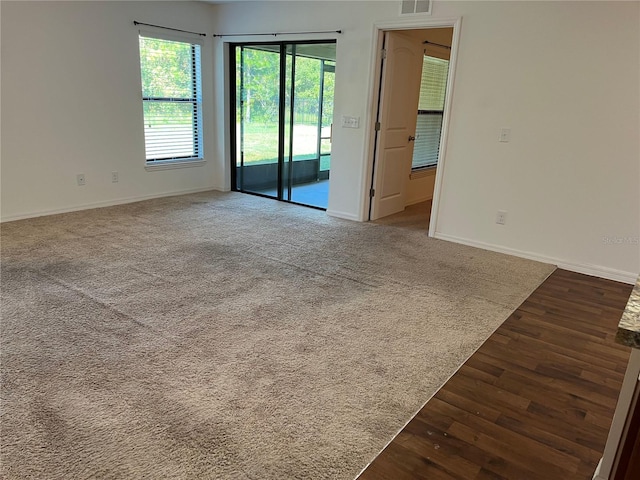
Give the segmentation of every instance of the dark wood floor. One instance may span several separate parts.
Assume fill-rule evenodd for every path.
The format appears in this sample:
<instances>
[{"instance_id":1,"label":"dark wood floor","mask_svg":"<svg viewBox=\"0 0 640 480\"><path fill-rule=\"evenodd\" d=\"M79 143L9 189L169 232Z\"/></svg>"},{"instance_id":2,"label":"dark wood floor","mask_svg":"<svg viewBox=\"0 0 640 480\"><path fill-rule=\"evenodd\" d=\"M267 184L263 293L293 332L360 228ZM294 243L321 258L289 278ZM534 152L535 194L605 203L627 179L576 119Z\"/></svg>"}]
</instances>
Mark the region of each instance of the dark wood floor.
<instances>
[{"instance_id":1,"label":"dark wood floor","mask_svg":"<svg viewBox=\"0 0 640 480\"><path fill-rule=\"evenodd\" d=\"M551 480L591 479L603 451L628 359L630 350L613 342L617 325L632 289L629 285L564 271L557 269L508 319L434 396L417 415L360 476L361 480L386 479L392 480L415 479L466 479Z\"/></svg>"}]
</instances>

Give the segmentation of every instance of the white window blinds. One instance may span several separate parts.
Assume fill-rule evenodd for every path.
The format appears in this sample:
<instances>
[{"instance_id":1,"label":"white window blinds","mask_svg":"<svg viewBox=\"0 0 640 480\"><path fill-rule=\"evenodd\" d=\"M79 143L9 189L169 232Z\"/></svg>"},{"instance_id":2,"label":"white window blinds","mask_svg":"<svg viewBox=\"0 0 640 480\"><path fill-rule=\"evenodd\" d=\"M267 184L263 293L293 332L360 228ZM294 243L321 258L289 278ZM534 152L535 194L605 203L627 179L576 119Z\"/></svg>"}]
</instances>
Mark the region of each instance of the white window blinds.
<instances>
[{"instance_id":1,"label":"white window blinds","mask_svg":"<svg viewBox=\"0 0 640 480\"><path fill-rule=\"evenodd\" d=\"M448 60L425 56L423 64L416 131L416 137L413 155L412 168L422 168L436 165L438 160L444 105L449 64Z\"/></svg>"},{"instance_id":2,"label":"white window blinds","mask_svg":"<svg viewBox=\"0 0 640 480\"><path fill-rule=\"evenodd\" d=\"M146 36L141 33L139 40L144 120L146 163L186 160L202 158L202 112L201 63L201 45L194 43Z\"/></svg>"}]
</instances>

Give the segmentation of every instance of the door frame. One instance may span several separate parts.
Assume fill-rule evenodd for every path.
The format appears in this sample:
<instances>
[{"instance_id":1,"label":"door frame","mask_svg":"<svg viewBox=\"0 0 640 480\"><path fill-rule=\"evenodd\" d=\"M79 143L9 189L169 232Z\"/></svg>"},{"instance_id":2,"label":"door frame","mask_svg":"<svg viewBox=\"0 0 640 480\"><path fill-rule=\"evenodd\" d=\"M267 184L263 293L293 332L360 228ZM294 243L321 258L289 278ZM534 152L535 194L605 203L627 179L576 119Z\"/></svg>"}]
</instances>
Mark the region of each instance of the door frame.
<instances>
[{"instance_id":1,"label":"door frame","mask_svg":"<svg viewBox=\"0 0 640 480\"><path fill-rule=\"evenodd\" d=\"M373 29L373 48L371 60L371 67L369 87L369 100L367 120L368 127L365 134L365 157L367 161L363 182L364 188L361 204L362 219L369 222L369 214L372 201L369 186L377 173L375 169L375 157L377 142L377 133L375 129L377 118L380 95L382 60L382 52L385 31L409 30L453 27L451 51L442 126L438 159L428 236L433 237L437 230L440 196L443 185L447 146L452 100L454 93L455 74L457 61L459 39L462 17L416 19L416 18L385 21L375 23Z\"/></svg>"}]
</instances>

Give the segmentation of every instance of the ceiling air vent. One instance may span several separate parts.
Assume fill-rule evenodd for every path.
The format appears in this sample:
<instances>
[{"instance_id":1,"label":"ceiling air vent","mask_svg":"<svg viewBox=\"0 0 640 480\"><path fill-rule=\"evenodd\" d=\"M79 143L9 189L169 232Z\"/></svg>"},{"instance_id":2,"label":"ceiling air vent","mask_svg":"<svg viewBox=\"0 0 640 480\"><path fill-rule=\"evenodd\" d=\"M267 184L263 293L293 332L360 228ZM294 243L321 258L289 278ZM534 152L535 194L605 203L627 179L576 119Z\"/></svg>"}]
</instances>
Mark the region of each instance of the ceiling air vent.
<instances>
[{"instance_id":1,"label":"ceiling air vent","mask_svg":"<svg viewBox=\"0 0 640 480\"><path fill-rule=\"evenodd\" d=\"M431 14L431 0L402 0L401 5L401 15L412 14Z\"/></svg>"}]
</instances>

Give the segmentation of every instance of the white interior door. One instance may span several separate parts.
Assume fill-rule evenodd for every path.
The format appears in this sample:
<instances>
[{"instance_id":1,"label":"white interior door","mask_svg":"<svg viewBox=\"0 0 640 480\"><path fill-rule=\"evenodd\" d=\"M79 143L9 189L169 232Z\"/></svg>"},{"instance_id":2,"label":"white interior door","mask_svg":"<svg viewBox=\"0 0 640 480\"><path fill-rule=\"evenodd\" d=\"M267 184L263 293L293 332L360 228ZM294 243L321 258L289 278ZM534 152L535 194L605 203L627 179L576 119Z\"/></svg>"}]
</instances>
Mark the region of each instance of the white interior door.
<instances>
[{"instance_id":1,"label":"white interior door","mask_svg":"<svg viewBox=\"0 0 640 480\"><path fill-rule=\"evenodd\" d=\"M423 45L402 32L386 32L385 42L386 58L383 63L382 80L379 111L380 130L378 134L374 178L375 193L372 199L371 221L404 210L406 201L406 189L410 174L417 117L423 56Z\"/></svg>"}]
</instances>

